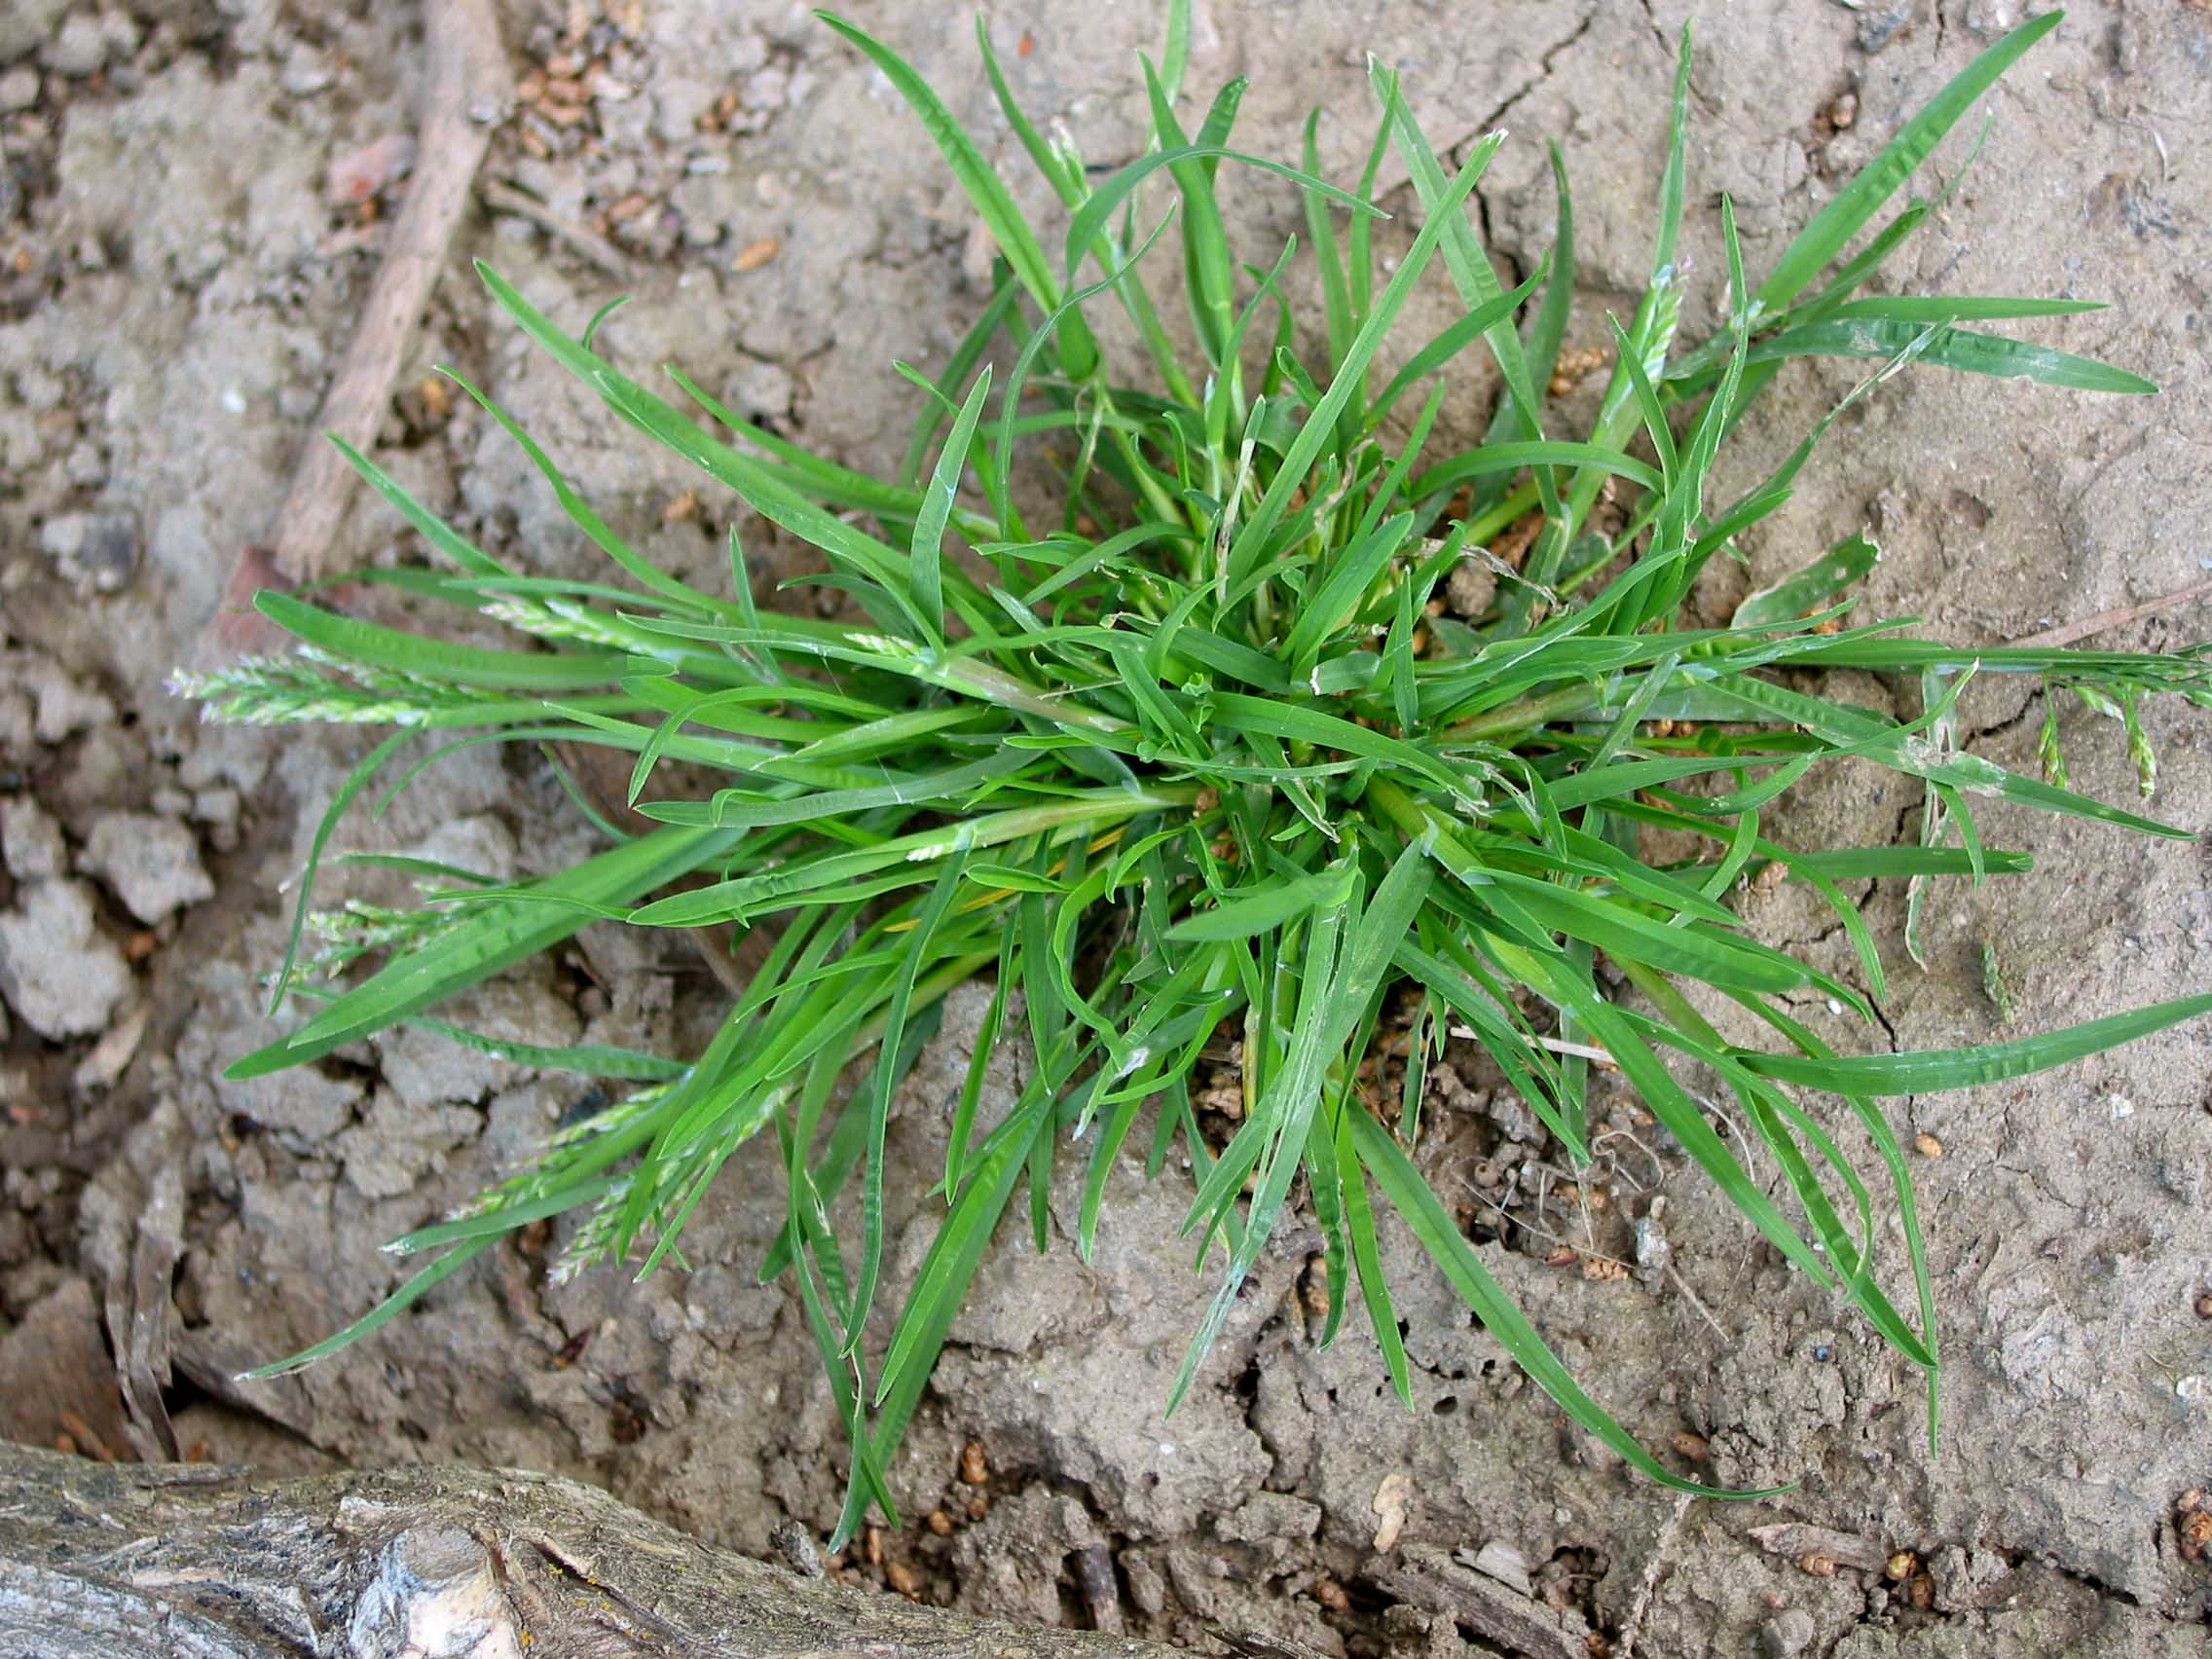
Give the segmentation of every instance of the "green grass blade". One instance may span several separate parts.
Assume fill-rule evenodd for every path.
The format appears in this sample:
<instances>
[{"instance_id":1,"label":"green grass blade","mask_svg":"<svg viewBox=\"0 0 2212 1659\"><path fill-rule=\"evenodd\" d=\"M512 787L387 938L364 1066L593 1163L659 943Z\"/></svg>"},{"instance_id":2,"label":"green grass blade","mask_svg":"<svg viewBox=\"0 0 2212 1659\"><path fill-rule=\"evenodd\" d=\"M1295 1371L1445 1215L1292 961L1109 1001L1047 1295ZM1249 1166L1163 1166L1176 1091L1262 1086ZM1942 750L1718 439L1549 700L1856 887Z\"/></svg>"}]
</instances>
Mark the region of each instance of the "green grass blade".
<instances>
[{"instance_id":1,"label":"green grass blade","mask_svg":"<svg viewBox=\"0 0 2212 1659\"><path fill-rule=\"evenodd\" d=\"M1459 223L1460 206L1502 141L1502 134L1492 134L1476 145L1459 173L1438 199L1424 226L1338 369L1321 405L1310 414L1260 503L1231 544L1229 575L1233 583L1249 571L1269 543L1296 489L1304 483L1355 388L1363 387L1366 368L1452 223Z\"/></svg>"},{"instance_id":2,"label":"green grass blade","mask_svg":"<svg viewBox=\"0 0 2212 1659\"><path fill-rule=\"evenodd\" d=\"M497 576L511 573L506 566L476 548L418 501L410 492L341 436L334 433L326 435L353 468L388 503L460 569L475 574Z\"/></svg>"},{"instance_id":3,"label":"green grass blade","mask_svg":"<svg viewBox=\"0 0 2212 1659\"><path fill-rule=\"evenodd\" d=\"M631 659L622 652L510 652L426 640L415 634L340 615L270 589L255 595L255 608L291 636L336 656L425 681L466 687L548 693L599 686L621 676Z\"/></svg>"},{"instance_id":4,"label":"green grass blade","mask_svg":"<svg viewBox=\"0 0 2212 1659\"><path fill-rule=\"evenodd\" d=\"M1320 195L1368 216L1388 217L1382 210L1299 169L1259 156L1216 146L1189 145L1151 153L1123 167L1098 184L1072 218L1065 245L1066 272L1070 280L1113 214L1145 178L1163 166L1171 169L1208 159L1229 159L1289 180L1303 190Z\"/></svg>"},{"instance_id":5,"label":"green grass blade","mask_svg":"<svg viewBox=\"0 0 2212 1659\"><path fill-rule=\"evenodd\" d=\"M291 1375L326 1358L373 1333L415 1303L497 1241L497 1235L491 1235L458 1245L412 1276L362 1318L331 1336L284 1359L245 1372L245 1380L260 1381Z\"/></svg>"},{"instance_id":6,"label":"green grass blade","mask_svg":"<svg viewBox=\"0 0 2212 1659\"><path fill-rule=\"evenodd\" d=\"M930 955L933 940L960 887L963 852L957 849L943 860L937 883L919 908L886 1009L876 1075L868 1100L863 1204L863 1254L842 1351L852 1355L862 1342L880 1272L884 1234L884 1153L889 1112L900 1071L901 1048L915 982Z\"/></svg>"},{"instance_id":7,"label":"green grass blade","mask_svg":"<svg viewBox=\"0 0 2212 1659\"><path fill-rule=\"evenodd\" d=\"M2053 11L2025 22L1984 51L1911 119L1897 136L1844 187L1794 240L1753 296L1755 307L1769 313L1786 307L1831 261L1931 154L1960 117L2031 47L2057 27L2064 14Z\"/></svg>"},{"instance_id":8,"label":"green grass blade","mask_svg":"<svg viewBox=\"0 0 2212 1659\"><path fill-rule=\"evenodd\" d=\"M991 367L986 364L964 401L926 489L922 513L916 520L909 557L914 603L934 642L941 643L945 635L940 565L942 536L952 513L955 495L974 440L977 424L991 386Z\"/></svg>"},{"instance_id":9,"label":"green grass blade","mask_svg":"<svg viewBox=\"0 0 2212 1659\"><path fill-rule=\"evenodd\" d=\"M274 1016L294 977L316 873L330 836L351 802L413 735L403 730L383 741L350 770L318 819L300 882L283 959L274 982L268 1012Z\"/></svg>"},{"instance_id":10,"label":"green grass blade","mask_svg":"<svg viewBox=\"0 0 2212 1659\"><path fill-rule=\"evenodd\" d=\"M1192 314L1202 354L1218 368L1227 368L1228 340L1235 310L1233 258L1212 186L1214 165L1245 85L1235 80L1222 88L1195 148L1182 130L1165 91L1148 57L1143 60L1159 155L1204 156L1171 162L1168 166L1182 199L1186 276Z\"/></svg>"},{"instance_id":11,"label":"green grass blade","mask_svg":"<svg viewBox=\"0 0 2212 1659\"><path fill-rule=\"evenodd\" d=\"M2117 394L2146 394L2157 391L2156 384L2115 366L2028 342L1946 326L1918 352L1921 362L1996 378L2024 378L2057 387ZM1927 324L1875 317L1814 323L1791 328L1758 344L1751 352L1752 362L1770 362L1797 356L1889 357L1912 345Z\"/></svg>"},{"instance_id":12,"label":"green grass blade","mask_svg":"<svg viewBox=\"0 0 2212 1659\"><path fill-rule=\"evenodd\" d=\"M815 16L861 50L915 111L998 246L1037 304L1049 313L1059 305L1060 291L1032 230L1008 190L964 129L928 83L896 53L854 24L825 10ZM1063 318L1060 340L1063 360L1072 379L1088 379L1097 361L1096 344L1079 313Z\"/></svg>"},{"instance_id":13,"label":"green grass blade","mask_svg":"<svg viewBox=\"0 0 2212 1659\"><path fill-rule=\"evenodd\" d=\"M1842 1093L1893 1096L1977 1087L2030 1075L2114 1049L2212 1011L2212 993L2200 993L2108 1016L2036 1037L1968 1049L1899 1052L1825 1060L1744 1051L1737 1057L1751 1071L1800 1086Z\"/></svg>"},{"instance_id":14,"label":"green grass blade","mask_svg":"<svg viewBox=\"0 0 2212 1659\"><path fill-rule=\"evenodd\" d=\"M399 957L323 1010L307 1025L235 1062L224 1075L235 1081L261 1076L311 1060L425 1008L568 938L590 918L586 907L618 904L700 866L736 844L737 832L672 828L637 838L573 867L544 887L545 895L574 900L576 906L519 899L488 902L424 949Z\"/></svg>"},{"instance_id":15,"label":"green grass blade","mask_svg":"<svg viewBox=\"0 0 2212 1659\"><path fill-rule=\"evenodd\" d=\"M1439 371L1476 339L1485 337L1493 325L1517 313L1550 270L1547 256L1526 281L1513 289L1472 309L1418 350L1379 394L1368 412L1366 426L1371 430L1380 425L1389 409L1405 391L1420 380Z\"/></svg>"},{"instance_id":16,"label":"green grass blade","mask_svg":"<svg viewBox=\"0 0 2212 1659\"><path fill-rule=\"evenodd\" d=\"M1773 584L1752 592L1738 606L1730 624L1740 629L1787 625L1821 608L1822 604L1866 574L1880 559L1880 548L1864 535L1854 535L1835 544L1819 559Z\"/></svg>"}]
</instances>

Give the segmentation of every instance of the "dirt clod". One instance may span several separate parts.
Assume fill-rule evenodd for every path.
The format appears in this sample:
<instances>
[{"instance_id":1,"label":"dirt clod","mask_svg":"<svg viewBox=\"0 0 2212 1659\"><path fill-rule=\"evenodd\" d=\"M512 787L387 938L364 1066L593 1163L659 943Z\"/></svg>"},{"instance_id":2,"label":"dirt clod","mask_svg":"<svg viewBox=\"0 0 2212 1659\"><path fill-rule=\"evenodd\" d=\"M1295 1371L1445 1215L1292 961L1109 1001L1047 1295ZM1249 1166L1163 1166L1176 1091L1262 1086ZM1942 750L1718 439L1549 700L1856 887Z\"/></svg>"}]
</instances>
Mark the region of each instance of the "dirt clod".
<instances>
[{"instance_id":1,"label":"dirt clod","mask_svg":"<svg viewBox=\"0 0 2212 1659\"><path fill-rule=\"evenodd\" d=\"M85 867L101 876L140 921L157 926L181 908L213 897L214 887L202 863L195 838L186 827L172 820L142 813L104 813L93 825L83 861Z\"/></svg>"},{"instance_id":2,"label":"dirt clod","mask_svg":"<svg viewBox=\"0 0 2212 1659\"><path fill-rule=\"evenodd\" d=\"M17 908L0 914L0 995L40 1035L56 1040L103 1032L118 1006L131 993L133 980L122 952L96 925L96 899L82 881L50 879L35 883L18 896Z\"/></svg>"}]
</instances>

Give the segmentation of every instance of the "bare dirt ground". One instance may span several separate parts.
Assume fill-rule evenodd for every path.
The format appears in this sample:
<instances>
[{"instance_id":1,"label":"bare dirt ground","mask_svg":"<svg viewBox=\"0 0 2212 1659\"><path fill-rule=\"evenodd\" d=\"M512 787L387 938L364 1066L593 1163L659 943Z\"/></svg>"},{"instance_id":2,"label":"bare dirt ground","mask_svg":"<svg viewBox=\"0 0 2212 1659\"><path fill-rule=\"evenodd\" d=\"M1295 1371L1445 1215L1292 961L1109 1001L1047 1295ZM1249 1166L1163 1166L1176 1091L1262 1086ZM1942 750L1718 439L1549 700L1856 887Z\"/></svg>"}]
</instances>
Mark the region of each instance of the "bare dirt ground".
<instances>
[{"instance_id":1,"label":"bare dirt ground","mask_svg":"<svg viewBox=\"0 0 2212 1659\"><path fill-rule=\"evenodd\" d=\"M201 727L163 681L192 659L238 550L265 536L406 184L334 205L329 168L414 126L419 8L361 0L13 0L0 19L0 1433L130 1455L106 1329L172 1297L178 1448L291 1469L459 1458L573 1473L709 1539L762 1553L779 1523L833 1520L841 1451L797 1305L753 1275L781 1209L770 1164L738 1157L687 1235L690 1271L549 1283L543 1244L509 1249L356 1349L287 1383L238 1386L231 1373L326 1334L397 1282L379 1243L461 1199L580 1104L581 1086L402 1035L317 1070L233 1086L218 1068L267 1033L254 978L281 950L281 896L358 734ZM1942 1450L1928 1452L1915 1379L1775 1260L1680 1167L1624 1161L1591 1240L1641 1270L1610 1280L1545 1264L1567 1206L1497 1226L1474 1180L1540 1154L1473 1066L1438 1080L1424 1159L1467 1182L1466 1216L1494 1270L1625 1421L1718 1482L1801 1485L1759 1505L1677 1504L1572 1430L1395 1238L1417 1374L1408 1415L1358 1336L1320 1352L1305 1311L1305 1245L1288 1236L1182 1412L1158 1411L1202 1293L1173 1236L1181 1191L1123 1180L1096 1263L1007 1245L988 1266L893 1476L910 1524L853 1550L840 1570L941 1604L1206 1643L1223 1627L1337 1653L1493 1651L1496 1606L1542 1616L1518 1641L1537 1654L2179 1655L2212 1651L2212 1564L2186 1550L2189 1493L2212 1483L2212 1032L2198 1025L2032 1082L1897 1105L1925 1197L1947 1354ZM736 0L512 0L502 20L524 99L494 140L488 206L466 222L381 436L384 464L488 545L542 571L585 571L588 551L515 446L426 377L450 363L511 407L635 546L705 571L733 511L623 431L497 314L467 270L479 255L573 326L616 291L637 296L605 336L626 363L677 361L730 403L849 463L894 464L913 407L889 359L939 362L980 301L987 247L929 144L881 78L795 6ZM2161 399L2120 401L1924 372L1891 384L1837 430L1741 572L1699 597L1711 611L1857 528L1883 542L1872 602L1958 641L1999 641L2184 587L2211 567L2212 11L2188 3L2085 4L1996 92L1986 151L1897 283L2109 299L2115 309L2037 332L2159 380ZM1569 344L1597 346L1645 260L1678 4L1202 3L1191 85L1251 75L1241 142L1285 157L1317 103L1326 172L1349 177L1370 130L1362 54L1393 60L1439 143L1514 129L1479 198L1493 246L1527 271L1551 237L1545 136L1573 169L1587 301ZM1989 942L2024 1031L2201 987L2212 965L2212 870L2201 848L1989 812L1984 832L2041 855L2035 874L1934 898L1930 971L1903 963L1899 891L1867 896L1895 975L1885 1015L1899 1049L1990 1038L2001 1026L1980 967ZM2016 0L1705 7L1693 101L1694 312L1720 292L1715 196L1732 192L1754 268L1946 77L2021 15ZM587 933L572 951L476 997L476 1021L525 1039L681 1046L715 992L691 959ZM987 5L1018 92L1109 163L1134 153L1138 49L1158 39L1152 7ZM449 761L346 843L527 869L582 841L544 769L481 748ZM988 102L964 20L884 0L852 0L855 18L909 52L1017 180L1028 170ZM1783 840L1886 840L1914 832L1918 795L1843 773L1794 794ZM980 1008L956 998L895 1124L893 1157L941 1168L944 1099ZM2201 715L2157 709L2163 816L2212 823L2212 746ZM1850 379L1801 364L1732 462L1749 482ZM2029 770L2042 693L1984 682L1968 693L1973 748ZM2063 719L2078 784L2115 800L2133 789L2117 728L2077 708ZM1260 175L1223 175L1252 248L1300 229L1296 199ZM420 559L392 517L363 504L345 526L340 565ZM1857 977L1823 917L1777 893L1757 925ZM133 1233L178 1216L174 1278L129 1272ZM2204 635L2201 607L2141 623L2111 642L2157 648ZM1842 1533L1766 1550L1750 1533L1783 1521ZM1491 390L1468 383L1449 409L1469 429Z\"/></svg>"}]
</instances>

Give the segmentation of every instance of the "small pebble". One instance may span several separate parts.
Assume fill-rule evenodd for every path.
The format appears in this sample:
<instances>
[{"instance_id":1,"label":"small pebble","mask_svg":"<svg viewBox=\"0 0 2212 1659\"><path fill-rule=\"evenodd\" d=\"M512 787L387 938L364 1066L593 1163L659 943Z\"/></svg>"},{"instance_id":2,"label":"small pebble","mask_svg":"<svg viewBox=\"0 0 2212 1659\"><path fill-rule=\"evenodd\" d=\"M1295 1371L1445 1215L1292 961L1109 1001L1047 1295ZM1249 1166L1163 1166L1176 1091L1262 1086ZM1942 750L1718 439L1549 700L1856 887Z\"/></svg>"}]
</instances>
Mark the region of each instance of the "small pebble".
<instances>
[{"instance_id":1,"label":"small pebble","mask_svg":"<svg viewBox=\"0 0 2212 1659\"><path fill-rule=\"evenodd\" d=\"M4 856L6 871L20 883L68 874L68 858L59 823L28 797L14 797L0 805L0 856Z\"/></svg>"},{"instance_id":2,"label":"small pebble","mask_svg":"<svg viewBox=\"0 0 2212 1659\"><path fill-rule=\"evenodd\" d=\"M325 198L332 206L354 205L375 198L410 171L415 158L415 140L405 133L387 134L331 161L325 179Z\"/></svg>"},{"instance_id":3,"label":"small pebble","mask_svg":"<svg viewBox=\"0 0 2212 1659\"><path fill-rule=\"evenodd\" d=\"M789 97L793 80L789 71L779 66L769 65L748 77L743 84L741 101L749 109L766 112L782 109Z\"/></svg>"},{"instance_id":4,"label":"small pebble","mask_svg":"<svg viewBox=\"0 0 2212 1659\"><path fill-rule=\"evenodd\" d=\"M327 56L305 42L296 42L287 54L278 75L279 86L293 97L308 97L328 88L335 81L335 75Z\"/></svg>"},{"instance_id":5,"label":"small pebble","mask_svg":"<svg viewBox=\"0 0 2212 1659\"><path fill-rule=\"evenodd\" d=\"M727 401L742 415L754 418L781 419L790 413L796 394L796 385L789 371L779 364L750 358L735 373L727 389Z\"/></svg>"},{"instance_id":6,"label":"small pebble","mask_svg":"<svg viewBox=\"0 0 2212 1659\"><path fill-rule=\"evenodd\" d=\"M818 1578L825 1576L825 1565L819 1548L813 1536L805 1527L793 1520L786 1519L771 1531L770 1541L793 1568L807 1577Z\"/></svg>"},{"instance_id":7,"label":"small pebble","mask_svg":"<svg viewBox=\"0 0 2212 1659\"><path fill-rule=\"evenodd\" d=\"M1479 616L1488 611L1495 597L1498 580L1493 572L1477 561L1467 558L1455 566L1447 580L1447 594L1451 610L1456 615L1470 617Z\"/></svg>"},{"instance_id":8,"label":"small pebble","mask_svg":"<svg viewBox=\"0 0 2212 1659\"><path fill-rule=\"evenodd\" d=\"M1801 1608L1789 1608L1764 1623L1759 1631L1758 1645L1762 1659L1788 1659L1808 1650L1818 1632L1811 1615Z\"/></svg>"},{"instance_id":9,"label":"small pebble","mask_svg":"<svg viewBox=\"0 0 2212 1659\"><path fill-rule=\"evenodd\" d=\"M49 68L71 78L85 78L96 73L105 63L109 43L96 18L89 12L79 11L71 15L43 52L42 58Z\"/></svg>"},{"instance_id":10,"label":"small pebble","mask_svg":"<svg viewBox=\"0 0 2212 1659\"><path fill-rule=\"evenodd\" d=\"M40 526L40 548L71 576L102 594L118 592L128 584L139 565L141 539L136 516L127 511L63 513L52 516Z\"/></svg>"},{"instance_id":11,"label":"small pebble","mask_svg":"<svg viewBox=\"0 0 2212 1659\"><path fill-rule=\"evenodd\" d=\"M41 89L41 79L35 68L28 64L20 64L0 75L0 114L13 114L31 108L37 103Z\"/></svg>"}]
</instances>

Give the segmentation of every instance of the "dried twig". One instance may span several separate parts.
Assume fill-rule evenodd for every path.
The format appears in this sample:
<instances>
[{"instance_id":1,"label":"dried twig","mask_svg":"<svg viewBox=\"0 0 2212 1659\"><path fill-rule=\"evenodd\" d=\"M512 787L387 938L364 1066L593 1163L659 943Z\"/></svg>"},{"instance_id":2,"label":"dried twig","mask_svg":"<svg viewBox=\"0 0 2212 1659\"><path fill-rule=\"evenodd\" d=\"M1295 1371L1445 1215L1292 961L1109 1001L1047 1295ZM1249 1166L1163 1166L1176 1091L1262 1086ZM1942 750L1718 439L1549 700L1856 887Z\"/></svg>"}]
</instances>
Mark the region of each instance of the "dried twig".
<instances>
[{"instance_id":1,"label":"dried twig","mask_svg":"<svg viewBox=\"0 0 2212 1659\"><path fill-rule=\"evenodd\" d=\"M1638 1591L1622 1628L1617 1646L1618 1659L1633 1659L1636 1642L1667 1557L1695 1494L1686 1493L1678 1495L1644 1565Z\"/></svg>"},{"instance_id":2,"label":"dried twig","mask_svg":"<svg viewBox=\"0 0 2212 1659\"><path fill-rule=\"evenodd\" d=\"M1869 1572L1882 1572L1891 1553L1881 1542L1823 1527L1799 1523L1784 1523L1751 1529L1748 1535L1768 1553L1806 1562L1825 1563L1831 1567L1847 1567Z\"/></svg>"},{"instance_id":3,"label":"dried twig","mask_svg":"<svg viewBox=\"0 0 2212 1659\"><path fill-rule=\"evenodd\" d=\"M622 282L630 280L633 274L628 260L612 243L590 229L564 216L518 187L495 179L478 180L475 193L495 211L524 216L544 229L547 233Z\"/></svg>"},{"instance_id":4,"label":"dried twig","mask_svg":"<svg viewBox=\"0 0 2212 1659\"><path fill-rule=\"evenodd\" d=\"M1677 1267L1670 1263L1667 1269L1668 1275L1695 1311L1700 1314L1725 1346L1733 1346L1728 1333L1692 1288Z\"/></svg>"},{"instance_id":5,"label":"dried twig","mask_svg":"<svg viewBox=\"0 0 2212 1659\"><path fill-rule=\"evenodd\" d=\"M2012 647L2035 648L2052 648L2066 646L2096 634L2126 625L2189 601L2212 596L2212 578L2206 578L2156 599L2135 606L2110 609L2009 643Z\"/></svg>"},{"instance_id":6,"label":"dried twig","mask_svg":"<svg viewBox=\"0 0 2212 1659\"><path fill-rule=\"evenodd\" d=\"M424 5L426 63L415 175L365 304L360 324L328 392L267 545L247 549L234 571L212 628L218 644L235 651L270 645L267 626L250 608L253 592L266 585L288 586L321 577L354 483L351 469L324 434L339 436L365 452L370 446L490 141L512 97L512 83L491 0L430 0Z\"/></svg>"},{"instance_id":7,"label":"dried twig","mask_svg":"<svg viewBox=\"0 0 2212 1659\"><path fill-rule=\"evenodd\" d=\"M164 1399L173 1381L172 1348L178 1329L170 1291L182 1253L186 1207L185 1169L192 1140L175 1102L165 1098L127 1138L121 1153L97 1177L82 1202L83 1257L104 1284L104 1313L121 1396L127 1410L126 1435L138 1456L149 1460L176 1456L179 1444Z\"/></svg>"}]
</instances>

